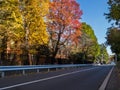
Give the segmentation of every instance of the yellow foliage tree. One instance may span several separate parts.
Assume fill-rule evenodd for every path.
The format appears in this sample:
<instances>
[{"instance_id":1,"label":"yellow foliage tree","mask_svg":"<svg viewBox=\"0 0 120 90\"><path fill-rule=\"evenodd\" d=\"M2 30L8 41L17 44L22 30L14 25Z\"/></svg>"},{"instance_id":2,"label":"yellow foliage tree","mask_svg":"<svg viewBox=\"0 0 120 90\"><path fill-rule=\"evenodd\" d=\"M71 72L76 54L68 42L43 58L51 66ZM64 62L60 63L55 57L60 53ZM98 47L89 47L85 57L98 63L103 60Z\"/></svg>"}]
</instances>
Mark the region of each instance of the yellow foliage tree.
<instances>
[{"instance_id":1,"label":"yellow foliage tree","mask_svg":"<svg viewBox=\"0 0 120 90\"><path fill-rule=\"evenodd\" d=\"M29 52L30 54L30 51L29 51L32 46L37 46L41 45L49 43L48 42L48 34L46 28L47 30L45 22L45 15L47 14L48 10L48 0L43 1L45 0L19 0L20 4L20 7L23 19L25 35L25 52L27 56Z\"/></svg>"},{"instance_id":2,"label":"yellow foliage tree","mask_svg":"<svg viewBox=\"0 0 120 90\"><path fill-rule=\"evenodd\" d=\"M12 54L14 50L15 52L15 48L14 47L11 51L11 45L9 44L13 43L10 41L15 41L19 40L19 37L20 39L23 35L22 19L21 14L19 10L19 4L18 0L0 0L0 37L1 37L0 39L1 45L0 45L2 50L1 53L2 58L1 58L3 61L4 59L3 64L8 64L7 63L7 60L6 59L9 59L8 55L7 58L6 57L6 51L7 53L7 54L12 52ZM9 47L9 51L8 53L8 49ZM4 63L4 62L4 61L6 62Z\"/></svg>"},{"instance_id":3,"label":"yellow foliage tree","mask_svg":"<svg viewBox=\"0 0 120 90\"><path fill-rule=\"evenodd\" d=\"M44 18L47 12L48 11L43 9L45 4L44 0L42 1L43 0L38 1L40 0L24 0L23 2L22 0L22 5L21 9L23 17L25 32L26 30L26 34L28 34L28 40L29 44L35 44L33 43L38 44L47 44L48 40L48 35L46 31L46 25L44 21Z\"/></svg>"},{"instance_id":4,"label":"yellow foliage tree","mask_svg":"<svg viewBox=\"0 0 120 90\"><path fill-rule=\"evenodd\" d=\"M49 4L49 0L0 0L0 40L0 44L2 43L1 47L3 48L1 52L2 56L4 56L6 55L2 55L6 53L6 51L5 51L8 45L7 43L11 41L13 43L14 47L14 52L15 50L17 51L21 49L21 47L24 48L23 51L26 52L27 56L29 56L30 51L31 47L46 44L48 43L48 35L46 26L45 22L46 18L45 17L48 12ZM28 63L25 64L30 64L28 58L27 59ZM5 59L4 57L2 58Z\"/></svg>"}]
</instances>

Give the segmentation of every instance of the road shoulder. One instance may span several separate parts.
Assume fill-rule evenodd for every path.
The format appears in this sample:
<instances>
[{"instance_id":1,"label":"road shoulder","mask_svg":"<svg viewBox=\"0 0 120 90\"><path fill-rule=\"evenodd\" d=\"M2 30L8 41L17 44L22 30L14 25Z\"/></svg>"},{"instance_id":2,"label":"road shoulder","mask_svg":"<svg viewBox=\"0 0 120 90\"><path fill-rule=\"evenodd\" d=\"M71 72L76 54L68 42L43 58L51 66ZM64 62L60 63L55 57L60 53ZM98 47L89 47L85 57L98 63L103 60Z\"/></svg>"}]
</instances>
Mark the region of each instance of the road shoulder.
<instances>
[{"instance_id":1,"label":"road shoulder","mask_svg":"<svg viewBox=\"0 0 120 90\"><path fill-rule=\"evenodd\" d=\"M118 75L118 71L116 67L113 69L113 71L111 75L108 83L105 90L120 90L120 77Z\"/></svg>"}]
</instances>

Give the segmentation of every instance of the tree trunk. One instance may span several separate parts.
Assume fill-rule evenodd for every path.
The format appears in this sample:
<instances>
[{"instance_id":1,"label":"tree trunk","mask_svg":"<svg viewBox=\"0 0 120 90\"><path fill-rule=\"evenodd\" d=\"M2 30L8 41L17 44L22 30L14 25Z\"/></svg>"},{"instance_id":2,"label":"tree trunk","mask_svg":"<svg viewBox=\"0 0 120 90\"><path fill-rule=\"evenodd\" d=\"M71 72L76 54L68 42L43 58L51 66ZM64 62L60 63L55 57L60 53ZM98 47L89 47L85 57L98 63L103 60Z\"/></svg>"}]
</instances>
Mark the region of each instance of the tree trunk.
<instances>
[{"instance_id":1,"label":"tree trunk","mask_svg":"<svg viewBox=\"0 0 120 90\"><path fill-rule=\"evenodd\" d=\"M22 60L21 62L20 54L18 52L16 55L16 61L18 65L22 65Z\"/></svg>"},{"instance_id":2,"label":"tree trunk","mask_svg":"<svg viewBox=\"0 0 120 90\"><path fill-rule=\"evenodd\" d=\"M30 53L29 56L29 65L32 65L32 58L30 57L32 57Z\"/></svg>"},{"instance_id":3,"label":"tree trunk","mask_svg":"<svg viewBox=\"0 0 120 90\"><path fill-rule=\"evenodd\" d=\"M53 51L53 53L51 59L51 64L55 64L56 62L56 58L55 58L57 54L58 50L57 48L54 53Z\"/></svg>"},{"instance_id":4,"label":"tree trunk","mask_svg":"<svg viewBox=\"0 0 120 90\"><path fill-rule=\"evenodd\" d=\"M2 44L1 45L2 49L1 56L1 61L3 65L6 64L7 64L6 59L7 46L7 37L3 36L5 37L2 39Z\"/></svg>"}]
</instances>

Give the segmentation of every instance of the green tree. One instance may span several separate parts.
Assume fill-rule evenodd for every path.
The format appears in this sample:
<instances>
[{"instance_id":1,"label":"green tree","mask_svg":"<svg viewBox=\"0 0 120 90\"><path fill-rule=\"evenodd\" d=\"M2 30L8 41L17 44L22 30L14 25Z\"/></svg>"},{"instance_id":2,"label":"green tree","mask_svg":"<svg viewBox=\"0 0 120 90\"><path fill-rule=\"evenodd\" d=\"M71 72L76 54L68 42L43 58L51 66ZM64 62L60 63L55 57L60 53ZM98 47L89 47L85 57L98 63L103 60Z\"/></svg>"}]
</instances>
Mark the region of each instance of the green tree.
<instances>
[{"instance_id":1,"label":"green tree","mask_svg":"<svg viewBox=\"0 0 120 90\"><path fill-rule=\"evenodd\" d=\"M119 40L120 36L120 29L115 27L110 27L112 28L108 28L108 30L106 34L107 34L106 40L107 38L107 44L111 46L111 48L112 52L117 54L119 57L120 51L120 38Z\"/></svg>"},{"instance_id":2,"label":"green tree","mask_svg":"<svg viewBox=\"0 0 120 90\"><path fill-rule=\"evenodd\" d=\"M99 55L101 64L102 63L107 63L109 59L109 57L106 46L103 44L101 44L100 47L100 54Z\"/></svg>"},{"instance_id":3,"label":"green tree","mask_svg":"<svg viewBox=\"0 0 120 90\"><path fill-rule=\"evenodd\" d=\"M120 27L120 0L108 0L109 10L109 11L110 12L106 13L105 14L106 17L109 21L114 20L117 26L118 24Z\"/></svg>"},{"instance_id":4,"label":"green tree","mask_svg":"<svg viewBox=\"0 0 120 90\"><path fill-rule=\"evenodd\" d=\"M87 23L82 23L82 35L80 36L80 40L78 45L76 48L76 45L72 51L74 55L75 54L77 53L77 56L81 57L78 59L83 61L82 62L82 63L89 62L95 62L96 58L99 54L100 53L100 49L98 44L97 39L95 35L93 30L90 25L85 24Z\"/></svg>"},{"instance_id":5,"label":"green tree","mask_svg":"<svg viewBox=\"0 0 120 90\"><path fill-rule=\"evenodd\" d=\"M112 52L117 54L118 58L120 55L118 54L120 54L119 50L120 51L119 45L120 41L119 42L120 35L119 31L120 33L120 0L108 0L108 2L109 8L108 6L109 12L107 13L105 13L106 19L108 19L109 23L110 21L114 21L112 25L112 27L108 28L107 34L105 35L107 35L106 40L107 38L107 44L111 46L111 48Z\"/></svg>"},{"instance_id":6,"label":"green tree","mask_svg":"<svg viewBox=\"0 0 120 90\"><path fill-rule=\"evenodd\" d=\"M86 24L87 23L83 23L82 25L82 29L83 37L80 38L84 40L82 40L83 42L82 43L83 45L81 46L85 47L85 53L87 57L88 60L89 58L92 59L93 63L94 61L99 54L100 49L98 43L97 39L94 33L94 31L91 26Z\"/></svg>"}]
</instances>

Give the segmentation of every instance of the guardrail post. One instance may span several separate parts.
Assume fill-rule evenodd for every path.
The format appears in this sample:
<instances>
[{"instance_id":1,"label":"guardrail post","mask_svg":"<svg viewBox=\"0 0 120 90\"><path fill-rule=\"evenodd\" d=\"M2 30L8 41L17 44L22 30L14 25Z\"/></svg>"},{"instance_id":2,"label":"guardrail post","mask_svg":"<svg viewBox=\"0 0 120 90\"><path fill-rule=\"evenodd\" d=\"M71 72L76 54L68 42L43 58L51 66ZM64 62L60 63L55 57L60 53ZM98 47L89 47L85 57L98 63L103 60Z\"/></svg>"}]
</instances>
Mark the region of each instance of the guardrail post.
<instances>
[{"instance_id":1,"label":"guardrail post","mask_svg":"<svg viewBox=\"0 0 120 90\"><path fill-rule=\"evenodd\" d=\"M63 70L66 68L62 67Z\"/></svg>"},{"instance_id":2,"label":"guardrail post","mask_svg":"<svg viewBox=\"0 0 120 90\"><path fill-rule=\"evenodd\" d=\"M1 72L1 77L4 78L5 76L5 72Z\"/></svg>"},{"instance_id":3,"label":"guardrail post","mask_svg":"<svg viewBox=\"0 0 120 90\"><path fill-rule=\"evenodd\" d=\"M50 71L49 67L48 69L48 73Z\"/></svg>"},{"instance_id":4,"label":"guardrail post","mask_svg":"<svg viewBox=\"0 0 120 90\"><path fill-rule=\"evenodd\" d=\"M37 73L39 73L39 69L37 69Z\"/></svg>"},{"instance_id":5,"label":"guardrail post","mask_svg":"<svg viewBox=\"0 0 120 90\"><path fill-rule=\"evenodd\" d=\"M56 72L58 70L57 66L56 68Z\"/></svg>"},{"instance_id":6,"label":"guardrail post","mask_svg":"<svg viewBox=\"0 0 120 90\"><path fill-rule=\"evenodd\" d=\"M22 74L25 75L25 70L22 70Z\"/></svg>"}]
</instances>

